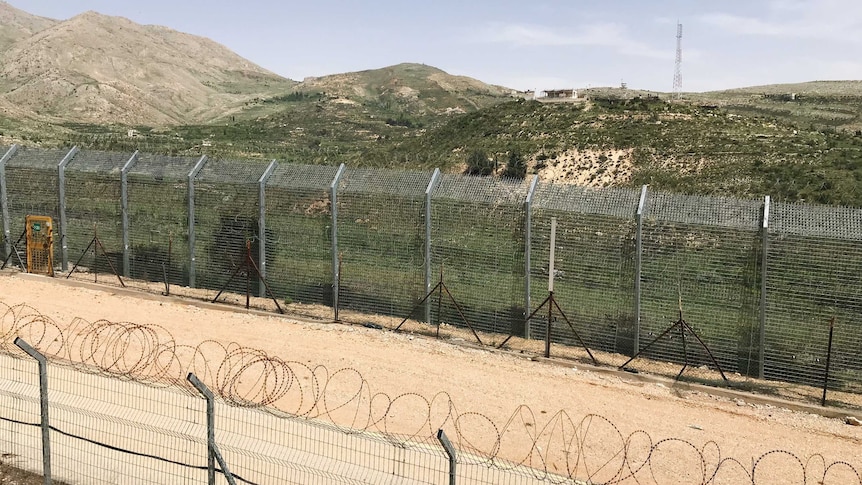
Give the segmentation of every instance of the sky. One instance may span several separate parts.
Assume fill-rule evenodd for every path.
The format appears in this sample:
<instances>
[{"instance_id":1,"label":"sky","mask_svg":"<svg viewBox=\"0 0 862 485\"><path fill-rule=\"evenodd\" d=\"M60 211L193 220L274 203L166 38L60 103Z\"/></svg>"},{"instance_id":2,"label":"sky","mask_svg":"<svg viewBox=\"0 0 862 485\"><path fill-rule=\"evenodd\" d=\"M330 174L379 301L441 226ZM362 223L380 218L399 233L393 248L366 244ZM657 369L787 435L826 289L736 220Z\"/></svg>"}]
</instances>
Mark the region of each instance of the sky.
<instances>
[{"instance_id":1,"label":"sky","mask_svg":"<svg viewBox=\"0 0 862 485\"><path fill-rule=\"evenodd\" d=\"M825 80L862 79L862 0L615 0L593 1L569 0L322 0L308 1L280 0L7 0L10 4L29 13L62 20L89 10L127 18L140 24L156 24L213 39L264 68L291 79L379 68L403 62L423 63L456 74L519 90L537 90L627 85L631 88L668 92L673 91L678 23L682 23L682 91L699 92L757 85Z\"/></svg>"}]
</instances>

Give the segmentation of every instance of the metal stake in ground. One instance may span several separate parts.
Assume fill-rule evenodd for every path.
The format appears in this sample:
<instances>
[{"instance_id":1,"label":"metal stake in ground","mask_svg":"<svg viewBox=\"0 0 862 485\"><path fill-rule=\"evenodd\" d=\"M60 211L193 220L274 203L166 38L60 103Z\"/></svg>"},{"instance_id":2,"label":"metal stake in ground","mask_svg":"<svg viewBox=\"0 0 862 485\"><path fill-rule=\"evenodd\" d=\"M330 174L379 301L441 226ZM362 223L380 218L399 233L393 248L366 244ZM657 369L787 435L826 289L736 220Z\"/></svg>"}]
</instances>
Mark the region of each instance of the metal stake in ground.
<instances>
[{"instance_id":1,"label":"metal stake in ground","mask_svg":"<svg viewBox=\"0 0 862 485\"><path fill-rule=\"evenodd\" d=\"M675 329L679 330L682 342L684 361L684 365L675 378L675 381L679 379L689 364L688 355L685 337L686 337L686 331L690 333L700 344L704 349L720 374L725 383L729 385L729 382L722 370L721 367L706 344L697 334L689 324L684 320L681 301L681 291L678 296L678 301L679 319L652 341L628 360L618 368L625 371L625 367L631 362L670 332Z\"/></svg>"},{"instance_id":2,"label":"metal stake in ground","mask_svg":"<svg viewBox=\"0 0 862 485\"><path fill-rule=\"evenodd\" d=\"M19 263L20 266L23 271L27 271L27 266L23 261L17 247L26 236L26 227L24 231L19 237L15 243L11 245L11 250L4 261L0 269L5 269L5 268L14 253Z\"/></svg>"},{"instance_id":3,"label":"metal stake in ground","mask_svg":"<svg viewBox=\"0 0 862 485\"><path fill-rule=\"evenodd\" d=\"M830 321L829 328L829 333L827 354L824 378L822 398L821 401L821 406L826 406L826 400L829 377L830 366L832 350L833 338L835 319L834 314Z\"/></svg>"},{"instance_id":4,"label":"metal stake in ground","mask_svg":"<svg viewBox=\"0 0 862 485\"><path fill-rule=\"evenodd\" d=\"M258 267L252 258L251 245L251 240L246 240L246 250L243 263L237 266L237 267L212 301L214 304L243 268L246 273L246 309L250 308L250 274L252 270L256 273L258 277L264 284L267 293L273 301L278 309L279 313L284 314L284 312L270 288L266 280L261 273Z\"/></svg>"},{"instance_id":5,"label":"metal stake in ground","mask_svg":"<svg viewBox=\"0 0 862 485\"><path fill-rule=\"evenodd\" d=\"M73 267L71 271L67 274L66 279L68 279L74 272L84 257L91 248L93 249L93 263L96 264L97 249L101 249L103 255L112 272L116 275L122 287L126 286L112 262L98 236L97 227L94 223L94 236ZM94 274L97 273L94 267Z\"/></svg>"},{"instance_id":6,"label":"metal stake in ground","mask_svg":"<svg viewBox=\"0 0 862 485\"><path fill-rule=\"evenodd\" d=\"M567 324L578 341L590 357L593 363L597 365L598 362L589 349L557 302L554 295L555 267L555 260L556 218L551 218L551 233L550 238L548 296L533 312L526 317L525 325L530 325L530 321L546 304L548 307L548 316L546 326L544 357L549 358L550 356L552 323L554 319L553 309L556 308ZM497 348L502 348L514 335L513 331Z\"/></svg>"},{"instance_id":7,"label":"metal stake in ground","mask_svg":"<svg viewBox=\"0 0 862 485\"><path fill-rule=\"evenodd\" d=\"M455 307L461 319L470 329L479 344L484 345L474 328L464 314L460 305L446 286L443 279L443 267L441 264L440 278L439 282L408 312L406 317L392 331L398 331L414 312L424 304L435 292L439 292L438 299L438 314L437 335L439 338L439 330L442 299L442 295L444 290L449 299Z\"/></svg>"},{"instance_id":8,"label":"metal stake in ground","mask_svg":"<svg viewBox=\"0 0 862 485\"><path fill-rule=\"evenodd\" d=\"M164 261L162 264L165 289L164 295L169 297L170 293L170 287L167 267L168 269L171 265L172 243L173 237L171 232L169 235L169 244L167 258L167 265Z\"/></svg>"}]
</instances>

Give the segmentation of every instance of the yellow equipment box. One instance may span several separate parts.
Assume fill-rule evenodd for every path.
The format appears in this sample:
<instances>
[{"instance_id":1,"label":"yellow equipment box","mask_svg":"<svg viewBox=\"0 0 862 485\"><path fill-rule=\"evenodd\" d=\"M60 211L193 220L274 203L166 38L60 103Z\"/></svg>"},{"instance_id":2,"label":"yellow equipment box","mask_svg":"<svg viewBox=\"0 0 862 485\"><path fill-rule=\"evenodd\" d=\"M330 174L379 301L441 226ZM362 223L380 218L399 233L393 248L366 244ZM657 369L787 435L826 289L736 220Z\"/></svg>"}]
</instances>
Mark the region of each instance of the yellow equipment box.
<instances>
[{"instance_id":1,"label":"yellow equipment box","mask_svg":"<svg viewBox=\"0 0 862 485\"><path fill-rule=\"evenodd\" d=\"M54 276L53 265L53 230L51 217L27 215L25 219L26 228L27 256L27 267L29 273L36 273Z\"/></svg>"}]
</instances>

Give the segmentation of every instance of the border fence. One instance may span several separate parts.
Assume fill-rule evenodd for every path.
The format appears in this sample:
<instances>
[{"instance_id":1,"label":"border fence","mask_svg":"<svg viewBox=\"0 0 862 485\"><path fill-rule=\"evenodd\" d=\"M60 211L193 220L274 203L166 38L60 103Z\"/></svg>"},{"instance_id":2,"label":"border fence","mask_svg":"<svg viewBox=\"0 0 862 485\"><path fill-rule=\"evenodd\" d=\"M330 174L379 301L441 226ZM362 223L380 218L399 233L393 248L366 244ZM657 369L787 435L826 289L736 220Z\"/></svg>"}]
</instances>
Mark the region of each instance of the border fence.
<instances>
[{"instance_id":1,"label":"border fence","mask_svg":"<svg viewBox=\"0 0 862 485\"><path fill-rule=\"evenodd\" d=\"M3 228L0 255L14 264L25 214L49 215L55 218L55 261L65 272L77 260L91 271L108 271L104 260L82 252L97 230L113 264L124 276L218 290L251 250L251 257L280 301L330 305L337 320L339 309L404 317L442 277L461 307L427 301L411 315L415 319L461 325L460 312L479 330L536 339L546 339L549 327L540 315L525 324L525 318L547 294L551 218L557 219L555 293L574 329L589 348L634 356L676 319L679 307L725 371L761 378L822 386L829 360L828 389L862 393L862 209L771 202L768 196L761 200L662 193L647 189L598 189L525 180L507 180L457 175L257 162L168 157L144 154L42 149L0 146L0 179ZM684 358L673 333L649 348L647 355L660 361L712 365L700 347L690 345ZM560 319L550 325L550 341L576 345L571 328ZM265 297L264 283L251 274L253 292ZM236 281L228 289L244 293L247 281ZM830 347L830 323L834 318L834 335Z\"/></svg>"}]
</instances>

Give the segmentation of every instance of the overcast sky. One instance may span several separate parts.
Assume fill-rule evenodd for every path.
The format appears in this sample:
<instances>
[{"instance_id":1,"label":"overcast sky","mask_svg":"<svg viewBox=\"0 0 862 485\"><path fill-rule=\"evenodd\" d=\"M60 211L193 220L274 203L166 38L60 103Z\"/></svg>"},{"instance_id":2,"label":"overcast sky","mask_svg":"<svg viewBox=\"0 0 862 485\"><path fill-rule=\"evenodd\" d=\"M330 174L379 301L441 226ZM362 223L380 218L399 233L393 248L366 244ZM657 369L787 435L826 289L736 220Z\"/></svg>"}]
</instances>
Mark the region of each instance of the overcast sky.
<instances>
[{"instance_id":1,"label":"overcast sky","mask_svg":"<svg viewBox=\"0 0 862 485\"><path fill-rule=\"evenodd\" d=\"M673 86L677 21L683 24L683 91L704 91L765 84L826 80L862 79L862 0L610 0L600 1L556 0L515 1L509 0L325 0L305 1L275 0L143 0L8 0L11 5L31 13L63 20L88 10L128 18L141 24L156 24L213 39L267 69L293 79L383 67L403 62L425 63L450 72L521 90L618 85L625 81L629 87L670 92Z\"/></svg>"}]
</instances>

